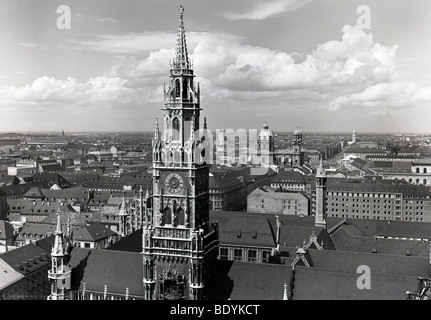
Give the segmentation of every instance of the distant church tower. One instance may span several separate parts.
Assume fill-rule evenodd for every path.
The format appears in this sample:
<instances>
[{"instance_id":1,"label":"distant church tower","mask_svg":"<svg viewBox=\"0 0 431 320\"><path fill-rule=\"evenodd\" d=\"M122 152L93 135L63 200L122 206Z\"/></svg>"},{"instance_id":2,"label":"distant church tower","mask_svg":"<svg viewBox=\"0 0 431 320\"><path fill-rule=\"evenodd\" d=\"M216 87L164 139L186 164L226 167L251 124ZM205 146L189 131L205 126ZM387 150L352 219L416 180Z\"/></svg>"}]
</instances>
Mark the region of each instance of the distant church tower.
<instances>
[{"instance_id":1,"label":"distant church tower","mask_svg":"<svg viewBox=\"0 0 431 320\"><path fill-rule=\"evenodd\" d=\"M297 167L301 167L304 163L304 154L303 141L303 137L302 132L300 128L297 128L294 132L293 150L292 159L292 166Z\"/></svg>"},{"instance_id":2,"label":"distant church tower","mask_svg":"<svg viewBox=\"0 0 431 320\"><path fill-rule=\"evenodd\" d=\"M315 226L323 227L326 228L326 190L327 178L323 166L323 161L321 157L319 166L315 177L316 181L316 207L315 222Z\"/></svg>"},{"instance_id":3,"label":"distant church tower","mask_svg":"<svg viewBox=\"0 0 431 320\"><path fill-rule=\"evenodd\" d=\"M180 19L175 59L171 63L169 86L164 91L163 125L165 134L160 134L158 121L157 120L153 144L153 209L152 218L143 230L143 240L144 286L146 300L201 300L207 297L206 284L218 253L218 225L209 223L209 165L200 161L201 153L196 151L200 140L195 138L194 132L199 129L200 110L200 88L195 83L192 65L188 56L183 19L184 7L180 6Z\"/></svg>"},{"instance_id":4,"label":"distant church tower","mask_svg":"<svg viewBox=\"0 0 431 320\"><path fill-rule=\"evenodd\" d=\"M61 227L60 216L60 208L57 212L57 227L55 233L55 239L51 254L52 260L52 268L48 272L48 278L51 283L51 294L48 298L48 300L69 300L69 295L71 276L71 270L67 265L69 257L69 251L68 242L65 238Z\"/></svg>"},{"instance_id":5,"label":"distant church tower","mask_svg":"<svg viewBox=\"0 0 431 320\"><path fill-rule=\"evenodd\" d=\"M265 121L265 123L262 128L262 129L258 135L257 142L257 148L258 148L257 152L260 157L262 150L267 151L269 154L270 160L269 158L270 163L262 163L268 165L273 163L274 161L273 156L274 158L274 153L275 149L274 144L274 136L273 132L270 131L268 125ZM265 157L262 157L262 161L264 161Z\"/></svg>"},{"instance_id":6,"label":"distant church tower","mask_svg":"<svg viewBox=\"0 0 431 320\"><path fill-rule=\"evenodd\" d=\"M356 133L357 132L353 131L352 136L352 143L356 143Z\"/></svg>"}]
</instances>

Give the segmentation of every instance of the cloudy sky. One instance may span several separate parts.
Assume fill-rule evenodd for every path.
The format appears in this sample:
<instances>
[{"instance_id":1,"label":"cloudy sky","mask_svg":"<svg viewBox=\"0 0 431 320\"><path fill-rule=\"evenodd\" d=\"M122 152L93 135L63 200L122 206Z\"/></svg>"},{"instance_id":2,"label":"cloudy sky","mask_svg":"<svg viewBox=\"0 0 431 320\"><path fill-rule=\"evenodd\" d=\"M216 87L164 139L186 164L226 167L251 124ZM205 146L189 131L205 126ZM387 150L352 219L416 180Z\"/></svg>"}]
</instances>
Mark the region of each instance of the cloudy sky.
<instances>
[{"instance_id":1,"label":"cloudy sky","mask_svg":"<svg viewBox=\"0 0 431 320\"><path fill-rule=\"evenodd\" d=\"M300 125L303 131L412 132L431 133L431 0L379 0L181 0L1 0L0 5L0 131L142 131L153 130L155 117L161 117L163 84L168 81L169 60L173 58L179 21L178 6L184 4L188 48L201 89L201 101L210 129L225 128L260 128L266 120L272 130L289 131ZM71 11L71 29L57 29L57 21L61 14L56 11L59 5L68 5ZM364 28L363 11L357 11L362 4L370 8L370 28Z\"/></svg>"}]
</instances>

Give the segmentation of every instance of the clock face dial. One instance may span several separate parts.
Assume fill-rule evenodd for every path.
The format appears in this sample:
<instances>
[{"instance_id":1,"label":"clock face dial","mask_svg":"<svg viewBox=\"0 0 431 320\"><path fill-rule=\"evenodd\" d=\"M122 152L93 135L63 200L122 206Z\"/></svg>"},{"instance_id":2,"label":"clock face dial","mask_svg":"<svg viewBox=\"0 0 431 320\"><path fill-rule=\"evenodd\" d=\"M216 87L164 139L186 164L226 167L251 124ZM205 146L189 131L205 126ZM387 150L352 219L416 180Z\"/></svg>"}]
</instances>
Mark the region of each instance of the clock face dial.
<instances>
[{"instance_id":1,"label":"clock face dial","mask_svg":"<svg viewBox=\"0 0 431 320\"><path fill-rule=\"evenodd\" d=\"M166 189L170 192L176 193L180 192L183 188L183 181L181 176L177 174L173 173L171 174L169 174L165 180L165 185Z\"/></svg>"}]
</instances>

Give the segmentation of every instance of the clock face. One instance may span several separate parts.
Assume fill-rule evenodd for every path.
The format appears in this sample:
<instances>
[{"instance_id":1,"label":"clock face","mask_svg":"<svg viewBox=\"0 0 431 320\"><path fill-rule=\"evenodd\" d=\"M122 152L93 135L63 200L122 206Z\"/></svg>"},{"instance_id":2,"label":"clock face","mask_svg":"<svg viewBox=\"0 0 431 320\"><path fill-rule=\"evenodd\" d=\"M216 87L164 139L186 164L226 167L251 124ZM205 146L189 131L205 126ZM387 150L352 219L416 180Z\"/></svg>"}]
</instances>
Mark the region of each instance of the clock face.
<instances>
[{"instance_id":1,"label":"clock face","mask_svg":"<svg viewBox=\"0 0 431 320\"><path fill-rule=\"evenodd\" d=\"M175 173L171 173L173 174L169 174L165 180L165 186L168 191L173 193L177 193L181 191L183 188L183 181L181 176Z\"/></svg>"}]
</instances>

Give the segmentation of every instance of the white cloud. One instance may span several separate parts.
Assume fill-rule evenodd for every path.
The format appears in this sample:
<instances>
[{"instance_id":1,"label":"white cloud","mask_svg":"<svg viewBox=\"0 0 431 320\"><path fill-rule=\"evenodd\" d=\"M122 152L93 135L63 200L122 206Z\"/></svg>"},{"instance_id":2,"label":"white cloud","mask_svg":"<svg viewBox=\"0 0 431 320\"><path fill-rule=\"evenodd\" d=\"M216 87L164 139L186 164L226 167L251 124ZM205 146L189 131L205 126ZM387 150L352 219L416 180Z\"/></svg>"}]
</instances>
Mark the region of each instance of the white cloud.
<instances>
[{"instance_id":1,"label":"white cloud","mask_svg":"<svg viewBox=\"0 0 431 320\"><path fill-rule=\"evenodd\" d=\"M245 12L241 13L231 12L227 12L222 15L229 20L263 20L268 18L285 12L292 11L299 9L305 5L313 1L314 0L277 0L275 1L263 2L259 1L259 2L254 1L251 5L251 9Z\"/></svg>"},{"instance_id":2,"label":"white cloud","mask_svg":"<svg viewBox=\"0 0 431 320\"><path fill-rule=\"evenodd\" d=\"M117 77L113 78L102 76L90 79L86 82L80 83L74 78L70 77L64 80L57 79L54 77L45 77L38 78L31 84L20 87L10 86L6 86L0 87L0 103L9 105L13 104L48 105L54 104L67 105L112 104L130 103L133 99L133 90L126 87L127 80L121 79Z\"/></svg>"},{"instance_id":3,"label":"white cloud","mask_svg":"<svg viewBox=\"0 0 431 320\"><path fill-rule=\"evenodd\" d=\"M170 48L175 44L176 34L171 32L163 32L153 32L131 33L123 34L119 35L113 34L96 35L90 36L88 40L69 40L75 49L118 54L140 54L158 50L162 48Z\"/></svg>"},{"instance_id":4,"label":"white cloud","mask_svg":"<svg viewBox=\"0 0 431 320\"><path fill-rule=\"evenodd\" d=\"M368 87L363 91L335 98L329 105L329 109L332 111L336 111L342 108L355 108L359 107L370 108L377 108L381 111L386 111L390 112L399 109L405 109L414 107L422 104L431 102L431 87L422 87L413 82L407 81L395 81L389 82L378 83L372 86Z\"/></svg>"},{"instance_id":5,"label":"white cloud","mask_svg":"<svg viewBox=\"0 0 431 320\"><path fill-rule=\"evenodd\" d=\"M241 38L230 34L218 32L189 32L187 36L189 53L193 61L197 80L201 82L203 106L217 117L224 112L230 112L233 119L242 117L246 112L257 114L265 107L270 108L274 114L288 114L295 109L306 108L311 111L349 111L363 107L375 113L395 112L413 104L431 101L431 89L406 80L397 65L397 46L385 46L375 42L371 34L350 26L343 26L341 38L320 44L299 63L295 62L292 54L249 45ZM31 84L21 87L0 87L0 104L5 105L28 105L65 107L74 106L84 113L85 107L104 108L123 106L138 109L149 105L155 113L163 102L162 88L169 76L169 62L174 56L175 34L160 32L153 33L145 32L141 34L107 35L79 43L84 49L123 54L104 75L80 82L73 78L62 80L51 77L40 77Z\"/></svg>"},{"instance_id":6,"label":"white cloud","mask_svg":"<svg viewBox=\"0 0 431 320\"><path fill-rule=\"evenodd\" d=\"M85 19L92 21L95 21L100 23L104 23L119 24L119 21L115 19L109 17L105 17L103 18L95 16L89 15L82 13L78 13L75 15L75 19L79 22L83 21Z\"/></svg>"}]
</instances>

